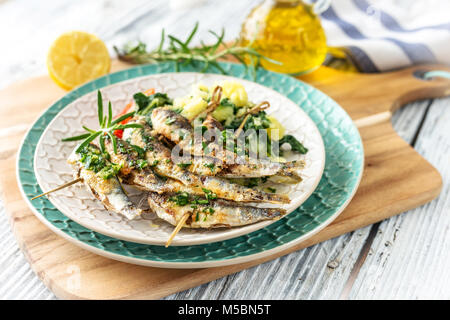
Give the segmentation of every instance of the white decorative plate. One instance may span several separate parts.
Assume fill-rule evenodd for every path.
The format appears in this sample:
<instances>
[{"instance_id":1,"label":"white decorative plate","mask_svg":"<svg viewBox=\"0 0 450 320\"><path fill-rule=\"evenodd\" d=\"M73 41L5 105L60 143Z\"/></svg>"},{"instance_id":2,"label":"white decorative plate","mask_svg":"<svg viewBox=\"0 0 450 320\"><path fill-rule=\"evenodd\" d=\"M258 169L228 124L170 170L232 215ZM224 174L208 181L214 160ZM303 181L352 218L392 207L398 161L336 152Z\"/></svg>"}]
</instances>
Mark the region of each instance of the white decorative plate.
<instances>
[{"instance_id":1,"label":"white decorative plate","mask_svg":"<svg viewBox=\"0 0 450 320\"><path fill-rule=\"evenodd\" d=\"M160 74L141 77L117 83L101 89L104 100L111 100L114 113L118 113L131 100L134 93L154 88L159 92L165 92L173 98L188 94L193 84L200 82L211 85L225 79L233 79L240 82L245 86L250 101L257 102L267 100L272 106L266 111L277 118L286 128L286 133L293 135L309 149L308 153L301 157L306 164L303 174L303 181L295 185L287 185L280 191L289 195L292 203L282 206L290 213L301 205L311 194L319 183L325 165L325 153L322 138L316 126L306 113L293 102L276 91L253 82L221 75L185 72ZM54 193L48 196L53 205L69 218L91 230L116 238L139 243L158 245L164 245L173 230L173 226L151 214L146 214L135 220L130 221L119 215L107 211L86 189L82 183L80 183ZM38 142L34 159L34 169L37 180L42 190L46 191L72 180L72 171L66 160L77 142L61 142L61 139L83 133L81 125L93 128L98 127L97 110L97 92L91 92L69 104L51 121ZM172 246L209 243L232 238L255 231L269 225L275 221L265 221L246 226L208 230L182 229L173 240ZM132 190L133 199L138 202L144 193Z\"/></svg>"}]
</instances>

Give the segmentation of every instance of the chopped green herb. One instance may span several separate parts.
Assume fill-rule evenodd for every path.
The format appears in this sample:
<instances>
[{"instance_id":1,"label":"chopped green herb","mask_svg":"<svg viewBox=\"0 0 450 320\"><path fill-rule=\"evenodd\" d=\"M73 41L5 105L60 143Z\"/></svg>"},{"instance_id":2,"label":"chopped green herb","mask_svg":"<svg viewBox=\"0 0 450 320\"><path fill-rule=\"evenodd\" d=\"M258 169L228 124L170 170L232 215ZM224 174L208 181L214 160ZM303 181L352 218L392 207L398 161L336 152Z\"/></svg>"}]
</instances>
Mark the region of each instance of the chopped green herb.
<instances>
[{"instance_id":1,"label":"chopped green herb","mask_svg":"<svg viewBox=\"0 0 450 320\"><path fill-rule=\"evenodd\" d=\"M138 159L136 164L137 168L142 169L143 169L148 166L148 161L143 159Z\"/></svg>"},{"instance_id":2,"label":"chopped green herb","mask_svg":"<svg viewBox=\"0 0 450 320\"><path fill-rule=\"evenodd\" d=\"M213 163L207 163L209 164L205 164L203 165L211 170L211 172L214 172L215 164Z\"/></svg>"},{"instance_id":3,"label":"chopped green herb","mask_svg":"<svg viewBox=\"0 0 450 320\"><path fill-rule=\"evenodd\" d=\"M97 175L106 180L114 176L119 172L122 167L122 164L117 164L111 163L111 164L106 166L100 170L97 174Z\"/></svg>"},{"instance_id":4,"label":"chopped green herb","mask_svg":"<svg viewBox=\"0 0 450 320\"><path fill-rule=\"evenodd\" d=\"M165 122L165 124L169 125L175 122L177 120L173 118L168 118Z\"/></svg>"},{"instance_id":5,"label":"chopped green herb","mask_svg":"<svg viewBox=\"0 0 450 320\"><path fill-rule=\"evenodd\" d=\"M191 165L192 163L193 162L189 162L185 163L179 163L176 165L183 169L185 169Z\"/></svg>"},{"instance_id":6,"label":"chopped green herb","mask_svg":"<svg viewBox=\"0 0 450 320\"><path fill-rule=\"evenodd\" d=\"M211 214L212 214L216 211L211 207L206 207L208 208L204 208L203 211L203 212Z\"/></svg>"},{"instance_id":7,"label":"chopped green herb","mask_svg":"<svg viewBox=\"0 0 450 320\"><path fill-rule=\"evenodd\" d=\"M217 195L210 190L205 188L202 188L202 190L205 194L206 199L209 200L217 199Z\"/></svg>"},{"instance_id":8,"label":"chopped green herb","mask_svg":"<svg viewBox=\"0 0 450 320\"><path fill-rule=\"evenodd\" d=\"M153 167L157 166L159 164L159 160L154 160L150 166Z\"/></svg>"},{"instance_id":9,"label":"chopped green herb","mask_svg":"<svg viewBox=\"0 0 450 320\"><path fill-rule=\"evenodd\" d=\"M136 145L130 144L131 148L135 150L137 152L138 156L142 158L143 157L145 157L145 150L142 148Z\"/></svg>"},{"instance_id":10,"label":"chopped green herb","mask_svg":"<svg viewBox=\"0 0 450 320\"><path fill-rule=\"evenodd\" d=\"M279 140L279 146L281 146L286 143L290 145L292 151L298 152L301 154L305 154L309 151L308 150L307 148L303 146L303 144L298 141L294 136L290 135L285 135L284 137Z\"/></svg>"},{"instance_id":11,"label":"chopped green herb","mask_svg":"<svg viewBox=\"0 0 450 320\"><path fill-rule=\"evenodd\" d=\"M174 201L178 206L184 206L188 204L189 204L189 194L186 192L180 192L175 196L173 196L169 198L170 201Z\"/></svg>"}]
</instances>

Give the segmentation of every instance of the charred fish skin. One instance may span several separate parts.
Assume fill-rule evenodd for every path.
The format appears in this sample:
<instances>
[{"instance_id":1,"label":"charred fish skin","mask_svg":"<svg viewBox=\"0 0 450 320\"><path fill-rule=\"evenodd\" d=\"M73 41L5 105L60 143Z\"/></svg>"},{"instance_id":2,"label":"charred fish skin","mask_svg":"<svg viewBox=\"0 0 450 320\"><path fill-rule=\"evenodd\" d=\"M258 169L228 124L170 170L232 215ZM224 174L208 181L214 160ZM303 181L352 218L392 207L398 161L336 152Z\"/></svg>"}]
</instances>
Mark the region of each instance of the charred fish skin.
<instances>
[{"instance_id":1,"label":"charred fish skin","mask_svg":"<svg viewBox=\"0 0 450 320\"><path fill-rule=\"evenodd\" d=\"M139 165L139 157L137 151L132 149L132 147L127 143L117 137L117 141L118 149L116 154L110 139L105 139L105 147L111 158L112 162L121 164L121 168L119 174L123 181L127 184L136 186L141 189L158 193L169 192L176 192L181 190L174 188L173 189L171 184L167 184L165 179L162 178L155 175L153 171L148 166L140 169L136 167Z\"/></svg>"},{"instance_id":2,"label":"charred fish skin","mask_svg":"<svg viewBox=\"0 0 450 320\"><path fill-rule=\"evenodd\" d=\"M130 200L123 189L116 175L108 179L104 179L91 170L85 168L80 161L81 158L79 154L74 151L69 157L68 162L74 169L74 178L81 178L89 191L100 201L107 210L111 211L124 216L130 220L134 219L142 214L144 212L135 206ZM91 145L92 148L97 146Z\"/></svg>"},{"instance_id":3,"label":"charred fish skin","mask_svg":"<svg viewBox=\"0 0 450 320\"><path fill-rule=\"evenodd\" d=\"M191 165L186 167L186 169L196 174L203 175L215 175L221 171L223 167L223 161L213 156L204 153L204 146L206 146L201 132L198 136L199 141L195 141L196 137L192 127L188 120L180 115L176 112L165 107L154 109L151 116L151 120L153 128L155 131L176 144L174 151L179 155L183 154L186 158L190 158Z\"/></svg>"},{"instance_id":4,"label":"charred fish skin","mask_svg":"<svg viewBox=\"0 0 450 320\"><path fill-rule=\"evenodd\" d=\"M193 139L193 129L191 125L188 120L176 112L168 108L157 108L152 111L151 117L152 125L155 131L177 144L181 144L180 146L184 149L188 147L190 139Z\"/></svg>"},{"instance_id":5,"label":"charred fish skin","mask_svg":"<svg viewBox=\"0 0 450 320\"><path fill-rule=\"evenodd\" d=\"M213 157L205 152L204 144L210 143L203 138L203 132L199 131L198 137L195 133L194 129L187 119L176 112L168 108L158 108L153 110L151 117L152 124L154 129L157 133L162 135L176 144L177 144L178 148L187 152L193 155L201 157L209 156ZM216 157L215 162L223 163L223 159ZM196 127L201 130L203 123L202 126Z\"/></svg>"},{"instance_id":6,"label":"charred fish skin","mask_svg":"<svg viewBox=\"0 0 450 320\"><path fill-rule=\"evenodd\" d=\"M262 208L240 205L234 202L217 200L212 201L208 204L194 206L190 205L179 206L170 200L170 196L166 194L161 195L154 193L150 193L148 199L150 208L162 219L175 226L186 213L190 215L184 227L193 228L208 228L231 227L241 226L255 223L261 221L279 219L285 215L286 211L282 209L266 208Z\"/></svg>"},{"instance_id":7,"label":"charred fish skin","mask_svg":"<svg viewBox=\"0 0 450 320\"><path fill-rule=\"evenodd\" d=\"M246 202L259 202L282 203L290 203L289 198L285 195L267 193L235 184L231 183L224 179L213 176L199 176L192 173L173 163L171 159L171 151L155 138L150 139L151 135L151 128L145 123L140 123L145 127L142 129L134 129L130 136L130 143L138 146L147 151L145 155L147 162L153 164L152 169L159 175L171 178L179 181L183 184L195 190L195 193L199 194L202 190L207 189L213 192L220 198L237 201Z\"/></svg>"}]
</instances>

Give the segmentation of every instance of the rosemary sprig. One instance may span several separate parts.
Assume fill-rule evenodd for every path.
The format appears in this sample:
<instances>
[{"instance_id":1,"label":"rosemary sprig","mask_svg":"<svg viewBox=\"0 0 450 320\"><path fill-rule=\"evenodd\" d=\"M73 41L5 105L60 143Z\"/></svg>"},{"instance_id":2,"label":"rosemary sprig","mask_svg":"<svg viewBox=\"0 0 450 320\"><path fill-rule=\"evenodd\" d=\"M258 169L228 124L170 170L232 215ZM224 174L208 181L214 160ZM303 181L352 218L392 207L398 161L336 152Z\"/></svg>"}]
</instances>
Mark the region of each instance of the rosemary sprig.
<instances>
[{"instance_id":1,"label":"rosemary sprig","mask_svg":"<svg viewBox=\"0 0 450 320\"><path fill-rule=\"evenodd\" d=\"M134 45L127 45L120 49L115 46L113 46L120 60L136 64L141 64L171 61L175 62L175 70L179 71L180 66L189 64L195 66L199 63L204 63L201 72L205 72L210 66L227 75L227 73L218 62L220 59L232 56L242 63L255 79L257 70L260 66L260 60L263 59L278 64L282 64L259 53L251 47L252 43L245 47L239 46L237 39L232 46L227 46L223 41L225 34L224 28L219 35L213 31L209 31L216 39L215 43L211 45L207 45L202 42L200 46L192 47L189 46L198 29L198 21L185 41L183 41L171 35L165 36L165 32L163 28L161 35L161 39L158 47L148 52L146 44L140 41ZM164 49L164 44L168 39L169 43L167 49ZM244 62L249 60L249 66ZM220 51L219 47L224 47Z\"/></svg>"},{"instance_id":2,"label":"rosemary sprig","mask_svg":"<svg viewBox=\"0 0 450 320\"><path fill-rule=\"evenodd\" d=\"M134 116L135 112L134 111L126 114L114 120L113 121L111 101L108 104L108 115L103 117L103 102L102 95L99 90L97 96L98 117L100 128L99 130L93 130L83 126L87 133L72 137L61 139L65 142L70 141L74 141L85 140L77 147L76 152L80 152L93 141L99 136L99 142L102 153L106 152L105 151L105 145L104 140L107 135L111 139L115 153L117 153L117 139L113 132L116 130L122 130L128 128L142 128L143 126L139 124L134 123L126 124L121 124L120 122L130 117Z\"/></svg>"}]
</instances>

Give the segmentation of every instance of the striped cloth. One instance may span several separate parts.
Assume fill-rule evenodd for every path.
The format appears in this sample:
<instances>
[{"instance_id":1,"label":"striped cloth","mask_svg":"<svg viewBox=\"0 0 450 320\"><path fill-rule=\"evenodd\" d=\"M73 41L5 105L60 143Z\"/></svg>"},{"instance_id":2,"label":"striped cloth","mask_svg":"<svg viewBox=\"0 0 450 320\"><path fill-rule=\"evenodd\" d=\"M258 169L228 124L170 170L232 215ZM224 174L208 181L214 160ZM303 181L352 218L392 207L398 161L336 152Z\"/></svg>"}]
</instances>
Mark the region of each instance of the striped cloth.
<instances>
[{"instance_id":1,"label":"striped cloth","mask_svg":"<svg viewBox=\"0 0 450 320\"><path fill-rule=\"evenodd\" d=\"M359 69L364 72L376 72L390 70L422 63L441 63L450 65L450 0L420 0L409 1L394 0L333 0L331 6L321 14L321 20L327 36L329 46L347 48Z\"/></svg>"}]
</instances>

